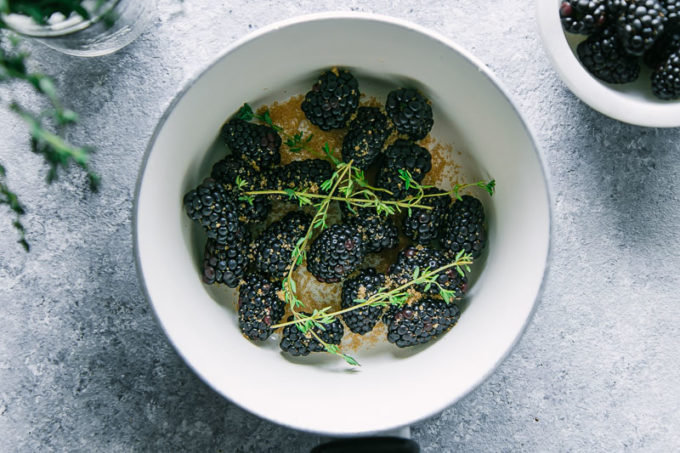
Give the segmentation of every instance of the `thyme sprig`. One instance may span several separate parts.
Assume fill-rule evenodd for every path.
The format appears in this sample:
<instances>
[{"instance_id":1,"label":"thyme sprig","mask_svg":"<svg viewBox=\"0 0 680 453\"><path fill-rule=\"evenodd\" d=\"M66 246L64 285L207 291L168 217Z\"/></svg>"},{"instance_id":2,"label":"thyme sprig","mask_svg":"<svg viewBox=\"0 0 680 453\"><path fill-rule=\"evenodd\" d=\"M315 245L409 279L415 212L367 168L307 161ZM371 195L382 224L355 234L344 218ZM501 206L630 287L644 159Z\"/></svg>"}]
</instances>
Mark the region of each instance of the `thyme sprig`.
<instances>
[{"instance_id":1,"label":"thyme sprig","mask_svg":"<svg viewBox=\"0 0 680 453\"><path fill-rule=\"evenodd\" d=\"M347 178L352 169L352 162L340 165L329 180L325 181L322 185L328 192L328 196L315 205L316 212L304 236L298 240L291 254L291 261L288 272L282 282L282 291L284 295L284 300L288 305L293 316L297 321L296 326L303 334L313 336L324 348L326 352L340 356L349 364L355 366L360 365L354 358L341 352L336 345L329 344L322 340L313 328L317 324L304 322L308 317L302 313L298 312L296 308L304 308L304 303L298 298L296 285L293 275L294 269L306 259L306 246L317 231L323 231L327 226L327 213L333 194L337 192L345 193L348 189L347 187L352 178ZM312 316L317 317L321 312L315 310ZM321 325L322 330L326 329Z\"/></svg>"},{"instance_id":2,"label":"thyme sprig","mask_svg":"<svg viewBox=\"0 0 680 453\"><path fill-rule=\"evenodd\" d=\"M14 192L12 192L6 182L6 170L0 163L0 205L7 205L11 211L15 214L15 219L12 224L19 234L20 238L18 242L22 245L25 250L29 251L30 247L25 237L25 229L20 220L25 211L23 206Z\"/></svg>"},{"instance_id":3,"label":"thyme sprig","mask_svg":"<svg viewBox=\"0 0 680 453\"><path fill-rule=\"evenodd\" d=\"M437 277L443 272L455 267L461 275L470 271L470 266L473 262L472 255L461 250L452 262L435 269L415 267L411 280L392 289L387 286L382 287L373 295L366 299L355 299L356 304L350 307L332 312L329 312L330 307L315 311L312 315L277 324L270 326L274 329L294 324L312 325L321 328L326 324L333 322L338 316L366 306L375 306L386 307L390 305L396 305L400 306L407 302L411 296L407 290L416 285L425 285L425 291L429 290L432 285L436 286L445 302L449 303L455 299L455 292L445 288L437 281Z\"/></svg>"},{"instance_id":4,"label":"thyme sprig","mask_svg":"<svg viewBox=\"0 0 680 453\"><path fill-rule=\"evenodd\" d=\"M473 187L478 187L486 190L489 194L493 195L496 180L485 181L463 184L457 184L450 191L438 193L426 194L425 189L433 187L419 184L412 179L408 171L402 170L404 179L409 181L409 186L417 189L417 194L408 196L400 200L381 199L375 192L368 188L363 188L353 192L349 190L345 196L334 196L326 194L311 193L306 190L297 190L293 189L273 190L243 191L240 199L252 203L255 197L263 195L280 196L286 196L290 200L296 200L300 206L312 205L318 199L328 199L345 203L351 211L355 212L354 208L374 208L378 214L389 215L402 212L405 208L409 213L415 208L432 211L433 207L422 203L425 198L447 196L452 196L457 199L461 199L461 191ZM357 184L357 177L354 171L350 185L350 189L354 187L353 184ZM237 185L242 188L246 185L246 181L240 181L237 177Z\"/></svg>"},{"instance_id":5,"label":"thyme sprig","mask_svg":"<svg viewBox=\"0 0 680 453\"><path fill-rule=\"evenodd\" d=\"M79 118L76 113L64 107L60 100L53 80L45 74L29 71L26 64L29 55L19 50L19 39L13 35L3 35L8 38L8 42L0 42L0 82L21 81L29 84L37 92L49 101L50 107L38 113L34 113L15 102L9 102L10 110L17 114L28 126L31 137L31 150L35 153L41 155L49 166L47 180L49 184L57 179L59 167L65 169L72 163L84 170L88 178L91 190L97 191L101 178L89 168L90 157L94 150L88 147L77 146L64 139L62 131L64 127L76 123ZM16 217L12 224L20 235L19 243L28 251L28 243L25 237L26 230L19 219L24 213L24 209L13 209L12 206L17 206L18 198L3 181L3 198L13 211ZM70 7L75 1L60 1L42 2L39 6L32 2L8 2L0 0L0 12L7 12L8 8L30 3L34 11L51 11L51 8ZM37 20L37 16L25 10L25 13ZM4 24L0 21L0 29L5 28ZM50 126L56 127L56 132L52 131ZM74 9L70 12L80 13ZM20 12L13 9L10 12Z\"/></svg>"},{"instance_id":6,"label":"thyme sprig","mask_svg":"<svg viewBox=\"0 0 680 453\"><path fill-rule=\"evenodd\" d=\"M314 206L316 210L315 214L304 236L298 240L291 254L291 264L287 274L282 283L285 302L289 304L292 313L295 317L300 314L294 309L305 305L296 297L296 287L295 282L292 276L294 269L306 259L306 249L309 242L316 232L327 228L327 212L331 201L330 199L342 183L345 176L351 168L351 165L347 165L332 175L331 179L324 182L324 185L329 185L329 195Z\"/></svg>"}]
</instances>

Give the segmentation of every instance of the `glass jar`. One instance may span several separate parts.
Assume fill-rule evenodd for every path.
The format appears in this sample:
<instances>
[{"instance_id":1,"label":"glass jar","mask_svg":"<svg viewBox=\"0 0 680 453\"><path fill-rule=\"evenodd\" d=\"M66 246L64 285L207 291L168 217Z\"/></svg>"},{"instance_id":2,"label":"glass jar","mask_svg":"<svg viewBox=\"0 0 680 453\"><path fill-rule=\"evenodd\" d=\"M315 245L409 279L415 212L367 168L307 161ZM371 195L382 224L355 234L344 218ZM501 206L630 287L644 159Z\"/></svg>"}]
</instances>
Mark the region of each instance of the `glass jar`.
<instances>
[{"instance_id":1,"label":"glass jar","mask_svg":"<svg viewBox=\"0 0 680 453\"><path fill-rule=\"evenodd\" d=\"M67 17L57 13L53 14L45 24L39 24L29 17L18 14L3 15L2 19L8 27L21 35L35 39L51 48L67 54L86 57L106 55L114 52L129 44L141 34L151 22L156 6L156 0L83 0L82 5L88 12L90 17L86 19L75 13Z\"/></svg>"}]
</instances>

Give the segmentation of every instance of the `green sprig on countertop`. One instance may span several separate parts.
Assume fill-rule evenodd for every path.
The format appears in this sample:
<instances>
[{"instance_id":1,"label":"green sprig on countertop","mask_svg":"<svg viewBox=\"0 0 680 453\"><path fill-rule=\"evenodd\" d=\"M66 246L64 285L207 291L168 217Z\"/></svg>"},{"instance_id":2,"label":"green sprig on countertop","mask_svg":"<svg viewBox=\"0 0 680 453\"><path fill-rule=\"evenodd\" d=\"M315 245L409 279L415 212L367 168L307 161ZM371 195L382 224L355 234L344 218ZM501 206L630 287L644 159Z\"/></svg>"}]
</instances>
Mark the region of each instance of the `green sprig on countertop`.
<instances>
[{"instance_id":1,"label":"green sprig on countertop","mask_svg":"<svg viewBox=\"0 0 680 453\"><path fill-rule=\"evenodd\" d=\"M7 205L14 214L15 216L13 223L14 228L18 231L20 238L18 242L23 246L26 251L30 251L30 247L25 237L25 229L20 220L21 216L25 213L24 209L16 194L11 191L6 182L6 170L0 163L0 205Z\"/></svg>"},{"instance_id":2,"label":"green sprig on countertop","mask_svg":"<svg viewBox=\"0 0 680 453\"><path fill-rule=\"evenodd\" d=\"M13 100L9 104L10 110L17 114L28 126L31 137L31 151L42 156L49 167L47 182L51 183L58 178L59 169L67 169L72 163L81 168L86 173L91 191L97 191L101 179L90 167L90 157L94 150L88 147L83 147L72 144L63 137L63 128L78 122L77 114L63 106L52 78L39 72L33 72L28 69L26 63L29 55L19 49L19 40L15 35L0 35L0 82L22 81L28 84L38 93L48 99L50 107L38 113L33 113ZM87 11L80 7L81 1L71 1L16 2L5 0L0 0L0 12L24 14L32 18L40 24L56 11L67 16L73 13L87 17ZM20 243L28 252L29 248L25 235L26 231L20 220L25 211L18 201L17 195L11 191L3 177L2 192L4 204L9 205L16 217L12 224L20 235ZM4 23L0 20L0 29L6 28ZM21 206L20 210L11 207ZM53 126L56 131L50 130Z\"/></svg>"}]
</instances>

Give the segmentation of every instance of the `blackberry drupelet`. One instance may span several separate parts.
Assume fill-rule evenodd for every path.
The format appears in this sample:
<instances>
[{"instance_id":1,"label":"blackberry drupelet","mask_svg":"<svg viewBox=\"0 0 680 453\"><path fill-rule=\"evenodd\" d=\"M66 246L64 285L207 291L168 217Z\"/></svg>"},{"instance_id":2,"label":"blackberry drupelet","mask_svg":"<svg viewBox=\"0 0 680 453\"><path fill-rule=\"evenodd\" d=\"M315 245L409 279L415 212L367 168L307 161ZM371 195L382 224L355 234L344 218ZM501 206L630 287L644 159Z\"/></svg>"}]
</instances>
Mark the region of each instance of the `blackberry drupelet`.
<instances>
[{"instance_id":1,"label":"blackberry drupelet","mask_svg":"<svg viewBox=\"0 0 680 453\"><path fill-rule=\"evenodd\" d=\"M680 51L680 31L669 33L664 33L644 55L644 61L650 68L655 69L659 68L668 58L673 52Z\"/></svg>"},{"instance_id":2,"label":"blackberry drupelet","mask_svg":"<svg viewBox=\"0 0 680 453\"><path fill-rule=\"evenodd\" d=\"M356 299L362 299L366 300L378 292L385 282L385 276L379 273L373 268L368 268L361 271L356 277L345 280L342 287L341 308L346 309L351 307L361 302L355 302ZM342 314L343 321L352 332L362 335L372 330L380 318L383 312L383 307L373 306L365 306Z\"/></svg>"},{"instance_id":3,"label":"blackberry drupelet","mask_svg":"<svg viewBox=\"0 0 680 453\"><path fill-rule=\"evenodd\" d=\"M240 158L232 155L230 155L221 160L214 165L211 172L211 176L223 185L225 189L236 202L238 206L239 216L240 220L246 223L253 223L265 220L271 209L271 201L264 195L253 197L252 204L245 200L240 200L241 193L237 185L237 177L243 181L243 190L248 191L263 190L266 186L266 181L264 176L256 171L252 166Z\"/></svg>"},{"instance_id":4,"label":"blackberry drupelet","mask_svg":"<svg viewBox=\"0 0 680 453\"><path fill-rule=\"evenodd\" d=\"M335 224L322 232L312 243L307 255L307 268L318 281L326 283L335 283L342 280L361 265L366 255L365 245L361 234L356 227L348 224Z\"/></svg>"},{"instance_id":5,"label":"blackberry drupelet","mask_svg":"<svg viewBox=\"0 0 680 453\"><path fill-rule=\"evenodd\" d=\"M619 84L631 82L638 78L640 71L640 65L635 57L627 55L620 43L614 27L607 27L579 44L577 48L577 53L581 62L586 69L596 77L608 83Z\"/></svg>"},{"instance_id":6,"label":"blackberry drupelet","mask_svg":"<svg viewBox=\"0 0 680 453\"><path fill-rule=\"evenodd\" d=\"M355 118L350 122L348 131L343 140L342 147L342 158L344 162L350 162L351 159L355 167L365 170L371 165L382 150L388 137L390 136L392 130L390 126L386 115L377 107L360 107Z\"/></svg>"},{"instance_id":7,"label":"blackberry drupelet","mask_svg":"<svg viewBox=\"0 0 680 453\"><path fill-rule=\"evenodd\" d=\"M425 137L431 131L433 124L433 118L432 109L429 100L416 90L407 88L403 88L392 91L388 94L386 104L386 111L398 132L402 134L406 134L411 140L419 140Z\"/></svg>"},{"instance_id":8,"label":"blackberry drupelet","mask_svg":"<svg viewBox=\"0 0 680 453\"><path fill-rule=\"evenodd\" d=\"M203 282L207 284L221 283L233 288L237 287L244 276L247 268L250 263L248 255L248 244L250 236L247 232L243 238L235 241L229 244L219 244L212 239L208 239L205 248L203 266Z\"/></svg>"},{"instance_id":9,"label":"blackberry drupelet","mask_svg":"<svg viewBox=\"0 0 680 453\"><path fill-rule=\"evenodd\" d=\"M289 213L280 220L273 223L262 232L254 244L254 265L258 271L274 279L283 279L290 269L292 253L299 239L304 236L312 219L309 215L296 211Z\"/></svg>"},{"instance_id":10,"label":"blackberry drupelet","mask_svg":"<svg viewBox=\"0 0 680 453\"><path fill-rule=\"evenodd\" d=\"M384 154L384 158L379 169L376 180L376 185L390 191L394 199L403 199L410 191L406 189L405 182L399 173L399 170L407 170L411 175L412 179L420 183L428 172L431 170L431 154L427 149L407 140L399 139L385 150Z\"/></svg>"},{"instance_id":11,"label":"blackberry drupelet","mask_svg":"<svg viewBox=\"0 0 680 453\"><path fill-rule=\"evenodd\" d=\"M664 100L674 100L680 98L680 49L670 55L667 59L652 75L652 90L655 96Z\"/></svg>"},{"instance_id":12,"label":"blackberry drupelet","mask_svg":"<svg viewBox=\"0 0 680 453\"><path fill-rule=\"evenodd\" d=\"M420 204L432 207L432 209L412 208L403 219L402 231L404 235L418 244L427 245L432 241L437 239L446 213L451 202L451 198L448 194L434 197L425 197L421 200ZM433 194L446 194L446 191L433 187L424 190L426 195Z\"/></svg>"},{"instance_id":13,"label":"blackberry drupelet","mask_svg":"<svg viewBox=\"0 0 680 453\"><path fill-rule=\"evenodd\" d=\"M446 214L446 218L444 222L440 237L440 241L442 246L450 256L455 256L460 250L464 250L475 258L479 257L486 244L487 240L484 209L481 202L473 196L468 195L464 195L461 200L456 200Z\"/></svg>"},{"instance_id":14,"label":"blackberry drupelet","mask_svg":"<svg viewBox=\"0 0 680 453\"><path fill-rule=\"evenodd\" d=\"M391 307L384 319L388 327L387 340L401 348L427 343L451 329L457 322L460 316L460 311L456 305L447 303L440 299L426 297L399 307Z\"/></svg>"},{"instance_id":15,"label":"blackberry drupelet","mask_svg":"<svg viewBox=\"0 0 680 453\"><path fill-rule=\"evenodd\" d=\"M272 169L268 174L268 178L269 188L275 190L296 189L313 193L319 193L321 184L332 176L333 172L332 168L329 162L322 159L306 159L299 161L294 161L286 165ZM287 200L290 198L284 196L280 198Z\"/></svg>"},{"instance_id":16,"label":"blackberry drupelet","mask_svg":"<svg viewBox=\"0 0 680 453\"><path fill-rule=\"evenodd\" d=\"M222 127L221 134L227 145L236 156L240 157L252 165L258 170L262 171L280 163L280 153L279 151L282 141L278 133L273 129L268 126L250 123L240 119L232 119Z\"/></svg>"},{"instance_id":17,"label":"blackberry drupelet","mask_svg":"<svg viewBox=\"0 0 680 453\"><path fill-rule=\"evenodd\" d=\"M283 328L283 333L280 348L284 351L294 356L305 356L312 352L321 352L325 350L323 345L309 332L306 334L302 333L296 325L292 324ZM344 334L344 328L341 322L337 318L330 323L324 325L324 331L315 326L310 329L324 342L328 344L339 345ZM287 321L293 321L293 316L289 316ZM310 313L301 312L303 314L310 317Z\"/></svg>"},{"instance_id":18,"label":"blackberry drupelet","mask_svg":"<svg viewBox=\"0 0 680 453\"><path fill-rule=\"evenodd\" d=\"M236 241L243 239L247 233L246 225L239 218L237 203L229 196L224 187L212 178L207 178L197 188L185 194L183 201L185 210L190 218L200 223L209 239L213 239L220 244L232 244Z\"/></svg>"},{"instance_id":19,"label":"blackberry drupelet","mask_svg":"<svg viewBox=\"0 0 680 453\"><path fill-rule=\"evenodd\" d=\"M273 332L270 326L279 322L284 315L285 305L277 293L281 283L272 283L263 276L251 273L239 289L238 308L239 326L243 334L251 340L266 340Z\"/></svg>"},{"instance_id":20,"label":"blackberry drupelet","mask_svg":"<svg viewBox=\"0 0 680 453\"><path fill-rule=\"evenodd\" d=\"M335 68L331 70L323 72L310 91L306 95L300 107L309 121L325 131L344 128L352 115L357 109L359 104L359 94L358 82L349 71Z\"/></svg>"},{"instance_id":21,"label":"blackberry drupelet","mask_svg":"<svg viewBox=\"0 0 680 453\"><path fill-rule=\"evenodd\" d=\"M351 212L345 202L340 203L343 220L347 223L357 228L362 235L365 245L367 253L376 253L386 249L390 249L395 247L399 244L398 235L398 229L394 222L390 217L379 215L374 208L367 207L363 208L357 207L353 207L355 212Z\"/></svg>"},{"instance_id":22,"label":"blackberry drupelet","mask_svg":"<svg viewBox=\"0 0 680 453\"><path fill-rule=\"evenodd\" d=\"M617 29L623 48L628 54L636 56L642 56L644 52L652 47L656 39L663 33L665 18L663 14L663 8L658 0L628 0L624 9L617 21Z\"/></svg>"},{"instance_id":23,"label":"blackberry drupelet","mask_svg":"<svg viewBox=\"0 0 680 453\"><path fill-rule=\"evenodd\" d=\"M565 30L571 33L590 35L603 25L606 21L607 15L606 0L564 0L561 4L559 11L562 24Z\"/></svg>"},{"instance_id":24,"label":"blackberry drupelet","mask_svg":"<svg viewBox=\"0 0 680 453\"><path fill-rule=\"evenodd\" d=\"M417 266L421 272L427 269L433 271L450 263L451 259L447 258L442 252L429 248L420 246L406 248L400 252L395 263L390 268L388 273L392 286L397 287L405 284L412 280ZM440 273L437 277L437 283L443 288L454 292L455 297L461 297L467 290L467 278L460 275L456 269L452 267ZM439 294L439 287L436 285L431 285L428 289L426 284L415 285L415 290L424 294L434 295Z\"/></svg>"}]
</instances>

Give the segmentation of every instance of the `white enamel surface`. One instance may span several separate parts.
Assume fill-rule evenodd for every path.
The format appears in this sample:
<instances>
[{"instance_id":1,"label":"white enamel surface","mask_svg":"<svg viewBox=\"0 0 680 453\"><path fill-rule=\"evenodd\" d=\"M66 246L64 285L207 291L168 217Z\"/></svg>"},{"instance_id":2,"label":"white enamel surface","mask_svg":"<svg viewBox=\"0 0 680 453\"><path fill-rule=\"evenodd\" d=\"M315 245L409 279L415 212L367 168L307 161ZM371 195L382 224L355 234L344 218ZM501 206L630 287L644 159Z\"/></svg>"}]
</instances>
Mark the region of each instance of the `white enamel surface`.
<instances>
[{"instance_id":1,"label":"white enamel surface","mask_svg":"<svg viewBox=\"0 0 680 453\"><path fill-rule=\"evenodd\" d=\"M595 78L582 66L575 53L576 46L581 37L565 35L559 18L559 6L562 0L536 0L538 25L544 46L551 62L561 78L573 93L592 108L612 118L631 124L650 127L680 127L680 100L672 101L664 101L657 98L651 92L650 70L643 64L640 76L634 83L619 85L608 84Z\"/></svg>"},{"instance_id":2,"label":"white enamel surface","mask_svg":"<svg viewBox=\"0 0 680 453\"><path fill-rule=\"evenodd\" d=\"M345 13L312 16L269 27L231 49L193 83L180 97L157 130L138 189L135 228L138 264L150 301L168 337L188 364L212 387L237 404L269 420L300 429L337 435L373 432L405 425L436 413L458 400L482 381L507 354L520 335L531 314L542 280L549 247L550 209L545 179L535 146L521 118L484 68L456 47L418 27L391 19ZM497 195L485 201L490 226L488 255L469 296L469 304L456 327L437 342L413 352L389 348L357 355L363 366L354 371L334 357L315 357L312 365L287 359L273 347L257 347L240 336L233 308L218 304L201 282L191 225L182 211L181 196L199 182L205 170L206 153L224 120L245 101L257 102L272 96L284 98L300 92L289 89L312 79L319 70L335 65L353 68L360 74L396 81L415 81L432 98L440 113L434 119L440 130L450 129L458 147L473 157L480 176L497 179ZM304 57L289 58L291 51Z\"/></svg>"}]
</instances>

